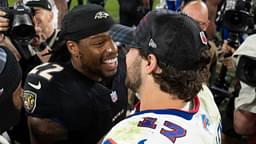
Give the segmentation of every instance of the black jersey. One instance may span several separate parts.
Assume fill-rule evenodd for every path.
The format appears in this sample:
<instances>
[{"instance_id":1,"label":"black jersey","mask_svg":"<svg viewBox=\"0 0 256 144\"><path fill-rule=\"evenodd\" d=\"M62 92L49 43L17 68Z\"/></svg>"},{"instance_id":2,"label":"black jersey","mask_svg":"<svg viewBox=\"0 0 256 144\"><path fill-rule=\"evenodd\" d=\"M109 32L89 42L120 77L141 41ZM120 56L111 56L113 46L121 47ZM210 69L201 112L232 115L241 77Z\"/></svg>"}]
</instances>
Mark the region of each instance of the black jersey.
<instances>
[{"instance_id":1,"label":"black jersey","mask_svg":"<svg viewBox=\"0 0 256 144\"><path fill-rule=\"evenodd\" d=\"M113 125L125 118L127 106L127 90L124 83L126 69L124 59L119 61L118 71L115 77L112 78L112 88L110 89L103 85L88 78L77 71L73 68L71 63L60 64L52 63L46 63L36 67L28 74L24 88L25 91L24 96L24 106L28 114L35 117L45 118L49 118L57 121L64 125L67 128L69 137L68 143L79 143L94 144L108 132Z\"/></svg>"}]
</instances>

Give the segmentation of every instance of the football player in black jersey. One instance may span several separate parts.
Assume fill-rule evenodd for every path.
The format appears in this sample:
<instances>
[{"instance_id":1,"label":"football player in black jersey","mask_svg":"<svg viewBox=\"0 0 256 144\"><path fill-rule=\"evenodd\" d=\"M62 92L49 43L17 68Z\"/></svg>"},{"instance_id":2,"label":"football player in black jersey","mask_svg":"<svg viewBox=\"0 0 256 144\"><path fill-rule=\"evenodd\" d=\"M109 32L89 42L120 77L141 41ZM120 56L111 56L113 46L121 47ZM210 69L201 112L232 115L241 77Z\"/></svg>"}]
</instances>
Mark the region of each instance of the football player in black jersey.
<instances>
[{"instance_id":1,"label":"football player in black jersey","mask_svg":"<svg viewBox=\"0 0 256 144\"><path fill-rule=\"evenodd\" d=\"M0 44L3 45L9 49L14 53L20 64L22 69L22 87L24 86L24 82L28 72L34 67L44 62L48 61L49 57L50 57L49 53L53 47L55 43L56 37L59 30L54 27L54 23L55 19L53 12L53 8L48 0L23 0L23 3L31 9L32 9L34 27L36 31L36 35L31 42L29 40L29 45L20 43L16 41L14 37L9 34L10 31L13 26L12 18L6 16L9 14L6 11L0 10ZM28 131L25 113L25 111L22 107L21 114L21 118L19 124L17 125L8 132L10 137L16 141L22 144L29 144L29 140ZM22 15L18 18L24 19L26 15ZM30 33L28 30L26 34ZM57 0L60 1L62 0Z\"/></svg>"},{"instance_id":2,"label":"football player in black jersey","mask_svg":"<svg viewBox=\"0 0 256 144\"><path fill-rule=\"evenodd\" d=\"M111 37L108 31L114 22L110 15L99 5L89 4L83 6L79 6L75 8L66 15L64 19L60 35L60 39L65 40L65 46L59 50L68 50L70 58L69 62L47 63L35 67L28 75L25 84L23 102L28 115L28 123L30 128L31 140L32 144L53 144L57 143L66 144L95 144L107 133L110 128L126 116L127 100L127 89L124 81L126 73L125 56L122 50L118 50Z\"/></svg>"}]
</instances>

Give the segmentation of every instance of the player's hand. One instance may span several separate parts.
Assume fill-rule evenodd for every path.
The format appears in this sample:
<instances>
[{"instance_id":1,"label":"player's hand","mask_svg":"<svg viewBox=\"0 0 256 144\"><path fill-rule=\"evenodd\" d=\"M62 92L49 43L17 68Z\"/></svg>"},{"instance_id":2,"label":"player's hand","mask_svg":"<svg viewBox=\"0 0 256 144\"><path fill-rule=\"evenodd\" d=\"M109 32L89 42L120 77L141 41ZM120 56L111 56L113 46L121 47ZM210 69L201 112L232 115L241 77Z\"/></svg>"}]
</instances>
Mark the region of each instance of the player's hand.
<instances>
[{"instance_id":1,"label":"player's hand","mask_svg":"<svg viewBox=\"0 0 256 144\"><path fill-rule=\"evenodd\" d=\"M227 41L225 40L222 46L221 53L221 60L223 64L223 65L227 67L227 69L232 70L230 69L235 69L235 63L232 57L232 55L235 51L235 49L233 47L229 46Z\"/></svg>"},{"instance_id":2,"label":"player's hand","mask_svg":"<svg viewBox=\"0 0 256 144\"><path fill-rule=\"evenodd\" d=\"M228 41L226 40L224 40L224 43L223 43L221 51L222 51L222 55L225 57L227 57L232 56L232 55L235 51L235 49L229 45L228 46Z\"/></svg>"},{"instance_id":3,"label":"player's hand","mask_svg":"<svg viewBox=\"0 0 256 144\"><path fill-rule=\"evenodd\" d=\"M1 10L0 11L0 33L5 32L9 29L9 20L10 19L6 18L7 13Z\"/></svg>"}]
</instances>

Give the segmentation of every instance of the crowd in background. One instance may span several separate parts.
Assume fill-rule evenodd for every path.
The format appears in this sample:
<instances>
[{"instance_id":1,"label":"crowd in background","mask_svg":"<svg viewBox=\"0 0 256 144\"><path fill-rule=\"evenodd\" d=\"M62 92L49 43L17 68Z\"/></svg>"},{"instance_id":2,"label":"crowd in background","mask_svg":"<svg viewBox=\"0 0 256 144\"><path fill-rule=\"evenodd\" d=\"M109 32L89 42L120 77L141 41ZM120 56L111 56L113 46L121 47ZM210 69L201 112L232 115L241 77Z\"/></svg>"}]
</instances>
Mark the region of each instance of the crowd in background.
<instances>
[{"instance_id":1,"label":"crowd in background","mask_svg":"<svg viewBox=\"0 0 256 144\"><path fill-rule=\"evenodd\" d=\"M82 0L77 0L78 6L71 9L71 0L17 0L14 9L8 8L8 1L1 1L0 18L0 84L1 130L0 143L29 144L104 143L102 144L144 142L148 141L152 143L169 143L156 134L150 136L146 130L134 134L135 129L139 131L141 127L153 128L163 124L150 117L156 117L160 120L172 119L172 122L167 121L162 125L171 129L181 130L179 134L174 134L165 129L161 129L160 133L174 143L191 142L197 143L250 144L256 144L256 81L255 77L256 55L256 21L256 0L250 0L162 0L153 8L154 0L118 0L119 8L119 22L115 22L111 16L104 8L107 0L88 0L86 4ZM176 116L173 111L167 111L172 115L163 116L166 112L159 110L171 108L192 111L196 111L197 99L200 103L199 109L189 118L191 113L187 114L182 113ZM25 18L27 27L15 32L20 17ZM195 122L203 119L205 125L194 131ZM185 136L180 134L186 128L187 138L180 141L178 139ZM179 121L186 114L185 121L178 124L173 122ZM136 122L140 123L138 130L132 123ZM193 131L198 132L200 137L193 135ZM19 8L24 9L24 13L18 13ZM196 34L200 35L199 40L195 39ZM203 52L203 47L207 47L207 52ZM167 104L170 96L172 102ZM237 20L231 19L236 16ZM160 97L149 97L155 95Z\"/></svg>"}]
</instances>

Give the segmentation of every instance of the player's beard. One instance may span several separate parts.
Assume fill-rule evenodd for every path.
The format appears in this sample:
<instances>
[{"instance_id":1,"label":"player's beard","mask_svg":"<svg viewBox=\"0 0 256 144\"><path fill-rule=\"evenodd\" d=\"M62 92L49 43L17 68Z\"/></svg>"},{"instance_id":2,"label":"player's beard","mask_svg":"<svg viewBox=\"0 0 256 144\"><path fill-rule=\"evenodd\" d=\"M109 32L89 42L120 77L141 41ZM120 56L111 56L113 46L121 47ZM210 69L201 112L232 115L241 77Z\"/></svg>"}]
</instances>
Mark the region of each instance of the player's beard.
<instances>
[{"instance_id":1,"label":"player's beard","mask_svg":"<svg viewBox=\"0 0 256 144\"><path fill-rule=\"evenodd\" d=\"M139 88L142 82L141 75L141 64L142 60L141 57L136 57L134 61L131 65L127 67L127 73L126 80L125 82L127 87L131 89L136 93Z\"/></svg>"},{"instance_id":2,"label":"player's beard","mask_svg":"<svg viewBox=\"0 0 256 144\"><path fill-rule=\"evenodd\" d=\"M115 72L110 74L108 73L104 73L104 71L102 71L102 69L98 66L100 65L95 65L89 64L84 62L84 57L85 57L84 55L80 53L80 57L81 67L83 71L83 73L86 73L90 75L90 76L94 76L95 79L96 77L102 80L102 79L111 78L117 73ZM88 77L91 78L93 77Z\"/></svg>"}]
</instances>

